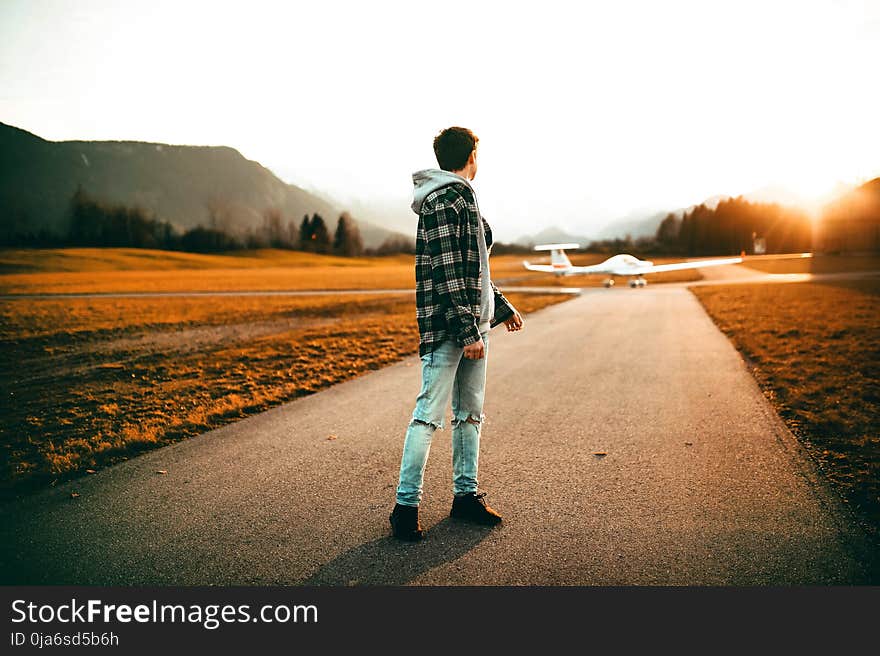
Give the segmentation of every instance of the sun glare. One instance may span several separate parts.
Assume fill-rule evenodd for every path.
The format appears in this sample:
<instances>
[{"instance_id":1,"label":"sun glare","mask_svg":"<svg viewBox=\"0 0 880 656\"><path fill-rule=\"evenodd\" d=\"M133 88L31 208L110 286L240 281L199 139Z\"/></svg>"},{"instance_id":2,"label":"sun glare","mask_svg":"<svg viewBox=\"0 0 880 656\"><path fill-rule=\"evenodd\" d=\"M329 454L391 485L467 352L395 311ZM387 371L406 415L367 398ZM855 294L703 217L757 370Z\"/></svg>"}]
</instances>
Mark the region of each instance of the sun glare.
<instances>
[{"instance_id":1,"label":"sun glare","mask_svg":"<svg viewBox=\"0 0 880 656\"><path fill-rule=\"evenodd\" d=\"M30 2L10 0L0 7L0 113L2 120L50 139L130 139L196 145L228 145L273 170L280 178L343 198L397 209L407 224L410 172L435 164L429 143L438 130L457 123L472 127L482 138L480 190L504 239L535 230L535 221L567 225L583 234L630 213L667 210L775 185L812 203L842 181L880 175L879 86L874 83L880 9L844 2L652 2L508 4L502 14L490 2L464 5L468 29L437 20L437 7L385 2L378 7L339 0L294 7L259 1L239 6L156 1L148 14L129 4L99 0L50 14L34 11ZM436 44L427 39L426 25L445 34Z\"/></svg>"}]
</instances>

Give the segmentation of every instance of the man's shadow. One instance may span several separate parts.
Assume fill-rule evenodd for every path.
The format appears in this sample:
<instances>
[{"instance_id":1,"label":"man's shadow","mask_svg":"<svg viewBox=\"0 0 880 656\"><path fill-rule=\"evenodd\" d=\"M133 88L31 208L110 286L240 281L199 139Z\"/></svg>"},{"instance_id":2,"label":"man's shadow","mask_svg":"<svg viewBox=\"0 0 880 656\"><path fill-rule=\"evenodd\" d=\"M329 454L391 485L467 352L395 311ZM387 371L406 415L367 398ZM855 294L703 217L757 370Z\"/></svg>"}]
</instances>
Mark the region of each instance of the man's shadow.
<instances>
[{"instance_id":1,"label":"man's shadow","mask_svg":"<svg viewBox=\"0 0 880 656\"><path fill-rule=\"evenodd\" d=\"M344 553L324 565L307 579L297 584L305 586L320 585L352 586L359 585L403 585L435 567L455 560L467 553L488 535L492 528L453 520L446 518L428 530L425 537L419 542L406 542L388 536L364 544Z\"/></svg>"}]
</instances>

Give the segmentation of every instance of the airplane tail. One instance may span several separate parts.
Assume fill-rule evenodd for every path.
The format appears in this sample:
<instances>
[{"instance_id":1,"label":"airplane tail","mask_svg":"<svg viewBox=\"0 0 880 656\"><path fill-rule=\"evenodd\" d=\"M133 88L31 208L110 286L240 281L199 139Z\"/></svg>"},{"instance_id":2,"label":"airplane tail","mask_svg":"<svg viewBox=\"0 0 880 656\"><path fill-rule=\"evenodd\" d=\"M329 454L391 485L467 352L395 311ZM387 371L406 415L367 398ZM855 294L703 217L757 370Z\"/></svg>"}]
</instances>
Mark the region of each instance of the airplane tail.
<instances>
[{"instance_id":1,"label":"airplane tail","mask_svg":"<svg viewBox=\"0 0 880 656\"><path fill-rule=\"evenodd\" d=\"M566 254L564 249L575 249L580 248L580 245L575 243L568 243L564 244L543 244L534 246L534 250L551 250L551 267L555 270L563 271L571 268L572 264Z\"/></svg>"},{"instance_id":2,"label":"airplane tail","mask_svg":"<svg viewBox=\"0 0 880 656\"><path fill-rule=\"evenodd\" d=\"M563 249L551 249L551 264L554 266L564 267L567 268L572 266L571 262L565 253Z\"/></svg>"}]
</instances>

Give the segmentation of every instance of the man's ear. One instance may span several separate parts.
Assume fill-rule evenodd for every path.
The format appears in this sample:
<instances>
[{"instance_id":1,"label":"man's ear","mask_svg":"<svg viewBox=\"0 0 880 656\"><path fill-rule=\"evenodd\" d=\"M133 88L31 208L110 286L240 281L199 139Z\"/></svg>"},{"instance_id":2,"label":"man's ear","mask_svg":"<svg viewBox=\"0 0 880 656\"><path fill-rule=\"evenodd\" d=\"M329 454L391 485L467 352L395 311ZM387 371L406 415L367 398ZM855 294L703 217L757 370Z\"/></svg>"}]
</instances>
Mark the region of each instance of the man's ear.
<instances>
[{"instance_id":1,"label":"man's ear","mask_svg":"<svg viewBox=\"0 0 880 656\"><path fill-rule=\"evenodd\" d=\"M476 149L471 151L471 152L467 161L466 168L474 168L476 165L475 159L476 157ZM472 180L475 172L470 175Z\"/></svg>"}]
</instances>

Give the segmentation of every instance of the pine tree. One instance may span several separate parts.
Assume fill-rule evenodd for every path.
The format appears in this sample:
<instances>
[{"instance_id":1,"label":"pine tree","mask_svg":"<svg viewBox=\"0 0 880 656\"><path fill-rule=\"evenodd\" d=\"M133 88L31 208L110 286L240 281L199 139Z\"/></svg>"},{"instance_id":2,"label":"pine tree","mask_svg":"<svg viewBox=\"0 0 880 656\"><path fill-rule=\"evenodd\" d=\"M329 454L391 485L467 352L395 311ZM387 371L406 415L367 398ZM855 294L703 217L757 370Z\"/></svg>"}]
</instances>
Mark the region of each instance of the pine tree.
<instances>
[{"instance_id":1,"label":"pine tree","mask_svg":"<svg viewBox=\"0 0 880 656\"><path fill-rule=\"evenodd\" d=\"M347 213L343 213L338 220L334 235L333 246L333 253L339 255L343 254L349 237L348 229L349 219Z\"/></svg>"},{"instance_id":2,"label":"pine tree","mask_svg":"<svg viewBox=\"0 0 880 656\"><path fill-rule=\"evenodd\" d=\"M335 233L333 245L333 252L336 254L351 257L363 254L363 244L359 229L348 212L343 212L338 221Z\"/></svg>"},{"instance_id":3,"label":"pine tree","mask_svg":"<svg viewBox=\"0 0 880 656\"><path fill-rule=\"evenodd\" d=\"M678 239L680 223L678 219L674 213L668 213L658 227L656 235L656 239L663 249L667 252L675 248Z\"/></svg>"},{"instance_id":4,"label":"pine tree","mask_svg":"<svg viewBox=\"0 0 880 656\"><path fill-rule=\"evenodd\" d=\"M301 223L299 230L299 246L300 250L309 252L314 251L312 240L313 227L308 215L305 215Z\"/></svg>"},{"instance_id":5,"label":"pine tree","mask_svg":"<svg viewBox=\"0 0 880 656\"><path fill-rule=\"evenodd\" d=\"M311 224L311 231L310 239L312 246L311 251L318 253L327 253L331 250L331 246L329 232L322 217L316 213L312 215Z\"/></svg>"}]
</instances>

